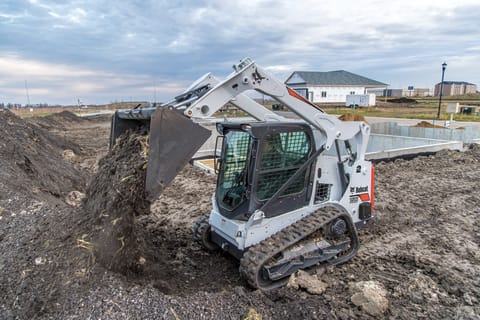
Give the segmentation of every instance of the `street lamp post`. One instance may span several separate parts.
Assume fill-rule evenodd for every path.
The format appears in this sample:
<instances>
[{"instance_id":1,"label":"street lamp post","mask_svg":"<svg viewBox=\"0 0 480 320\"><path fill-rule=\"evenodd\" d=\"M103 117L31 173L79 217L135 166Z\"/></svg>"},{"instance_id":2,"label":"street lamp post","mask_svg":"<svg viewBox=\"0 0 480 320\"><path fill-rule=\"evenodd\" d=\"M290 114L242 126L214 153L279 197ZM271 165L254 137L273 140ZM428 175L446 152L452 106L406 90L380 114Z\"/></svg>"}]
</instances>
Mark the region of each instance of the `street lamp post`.
<instances>
[{"instance_id":1,"label":"street lamp post","mask_svg":"<svg viewBox=\"0 0 480 320\"><path fill-rule=\"evenodd\" d=\"M439 98L439 102L437 114L437 119L441 118L440 117L441 104L443 91L444 80L444 76L445 70L447 66L447 64L445 61L442 65L442 78L440 87Z\"/></svg>"}]
</instances>

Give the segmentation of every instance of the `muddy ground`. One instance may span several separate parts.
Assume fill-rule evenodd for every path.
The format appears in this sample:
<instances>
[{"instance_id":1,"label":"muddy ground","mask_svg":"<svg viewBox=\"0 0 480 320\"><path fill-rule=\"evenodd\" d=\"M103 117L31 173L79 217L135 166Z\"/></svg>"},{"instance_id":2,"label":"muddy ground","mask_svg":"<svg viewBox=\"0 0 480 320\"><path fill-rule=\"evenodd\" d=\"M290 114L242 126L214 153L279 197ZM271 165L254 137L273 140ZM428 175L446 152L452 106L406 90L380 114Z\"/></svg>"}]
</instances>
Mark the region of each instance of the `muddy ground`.
<instances>
[{"instance_id":1,"label":"muddy ground","mask_svg":"<svg viewBox=\"0 0 480 320\"><path fill-rule=\"evenodd\" d=\"M443 151L433 156L376 164L376 220L370 227L360 232L361 246L359 254L351 262L335 268L311 270L326 286L322 293L313 295L302 289L285 288L266 293L249 289L238 274L238 263L231 257L218 253L207 253L192 241L192 225L196 219L209 211L216 178L190 166L186 167L159 199L153 203L149 214L136 217L136 228L150 249L156 251L156 259L140 272L122 274L108 270L94 257L96 232L92 227L92 215L84 210L79 199L71 196L72 191L86 192L88 183L98 168L99 160L107 153L108 145L109 120L104 118L85 120L66 114L41 119L21 120L2 110L0 120L0 319L243 319L253 309L265 319L365 319L374 318L401 319L479 319L480 279L480 223L478 218L480 198L480 147L476 145L463 152ZM372 280L385 289L388 306L383 315L371 316L364 308L356 306L351 300L355 283Z\"/></svg>"}]
</instances>

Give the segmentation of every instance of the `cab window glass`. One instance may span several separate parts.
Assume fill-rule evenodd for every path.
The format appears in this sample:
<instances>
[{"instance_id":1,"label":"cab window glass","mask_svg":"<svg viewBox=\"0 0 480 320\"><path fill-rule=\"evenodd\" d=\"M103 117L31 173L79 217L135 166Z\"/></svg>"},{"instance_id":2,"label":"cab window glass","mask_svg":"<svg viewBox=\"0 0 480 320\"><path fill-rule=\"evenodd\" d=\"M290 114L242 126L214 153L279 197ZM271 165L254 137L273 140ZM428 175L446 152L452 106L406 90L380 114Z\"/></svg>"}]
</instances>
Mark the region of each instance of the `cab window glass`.
<instances>
[{"instance_id":1,"label":"cab window glass","mask_svg":"<svg viewBox=\"0 0 480 320\"><path fill-rule=\"evenodd\" d=\"M260 153L260 171L257 186L256 196L260 200L265 200L271 197L308 159L311 149L311 142L309 136L303 131L296 131L294 132L287 132L273 133L266 136L262 141ZM305 174L298 177L285 191L283 195L291 194L301 192L305 185Z\"/></svg>"}]
</instances>

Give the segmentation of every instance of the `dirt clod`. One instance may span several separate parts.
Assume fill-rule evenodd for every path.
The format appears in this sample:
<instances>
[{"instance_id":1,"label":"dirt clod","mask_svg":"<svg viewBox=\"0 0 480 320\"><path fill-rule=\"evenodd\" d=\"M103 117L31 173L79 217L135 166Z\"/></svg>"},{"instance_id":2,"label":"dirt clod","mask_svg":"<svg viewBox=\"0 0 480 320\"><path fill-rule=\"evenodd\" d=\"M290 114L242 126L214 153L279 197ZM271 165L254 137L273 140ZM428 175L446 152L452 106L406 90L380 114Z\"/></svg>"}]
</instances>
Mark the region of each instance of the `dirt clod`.
<instances>
[{"instance_id":1,"label":"dirt clod","mask_svg":"<svg viewBox=\"0 0 480 320\"><path fill-rule=\"evenodd\" d=\"M63 158L68 161L72 161L74 160L76 156L74 152L72 150L66 149L68 150L64 150L62 153Z\"/></svg>"},{"instance_id":2,"label":"dirt clod","mask_svg":"<svg viewBox=\"0 0 480 320\"><path fill-rule=\"evenodd\" d=\"M287 286L291 288L298 289L302 289L306 291L311 294L318 295L322 294L326 289L328 285L320 280L314 275L310 275L307 271L300 270L295 273L291 275Z\"/></svg>"},{"instance_id":3,"label":"dirt clod","mask_svg":"<svg viewBox=\"0 0 480 320\"><path fill-rule=\"evenodd\" d=\"M247 315L242 319L244 320L262 320L262 316L253 308L250 308L248 311Z\"/></svg>"},{"instance_id":4,"label":"dirt clod","mask_svg":"<svg viewBox=\"0 0 480 320\"><path fill-rule=\"evenodd\" d=\"M85 197L85 194L79 191L75 190L68 193L68 194L65 198L65 202L69 205L73 207L79 207L82 203Z\"/></svg>"},{"instance_id":5,"label":"dirt clod","mask_svg":"<svg viewBox=\"0 0 480 320\"><path fill-rule=\"evenodd\" d=\"M364 310L369 314L375 316L379 316L383 314L388 307L387 293L380 283L375 281L363 281L351 284L350 289L352 293L351 300L355 305L360 307Z\"/></svg>"}]
</instances>

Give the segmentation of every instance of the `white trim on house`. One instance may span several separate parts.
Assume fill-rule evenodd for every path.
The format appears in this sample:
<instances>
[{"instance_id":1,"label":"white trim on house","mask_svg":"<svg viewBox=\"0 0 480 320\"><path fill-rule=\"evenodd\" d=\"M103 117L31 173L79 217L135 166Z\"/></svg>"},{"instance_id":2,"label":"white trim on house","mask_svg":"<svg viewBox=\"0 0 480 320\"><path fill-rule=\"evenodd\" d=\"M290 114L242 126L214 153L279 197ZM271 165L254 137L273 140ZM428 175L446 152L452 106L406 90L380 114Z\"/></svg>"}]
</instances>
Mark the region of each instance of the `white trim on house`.
<instances>
[{"instance_id":1,"label":"white trim on house","mask_svg":"<svg viewBox=\"0 0 480 320\"><path fill-rule=\"evenodd\" d=\"M346 96L352 94L366 94L366 88L361 86L305 86L305 84L300 85L288 84L289 87L293 89L306 98L310 101L317 103L335 103L346 102Z\"/></svg>"},{"instance_id":2,"label":"white trim on house","mask_svg":"<svg viewBox=\"0 0 480 320\"><path fill-rule=\"evenodd\" d=\"M381 88L382 89L386 88L388 85L371 79L342 70L337 71L323 72L311 72L295 71L286 79L285 84L296 91L301 95L310 101L316 103L345 103L348 95L359 95L367 94L367 89Z\"/></svg>"}]
</instances>

